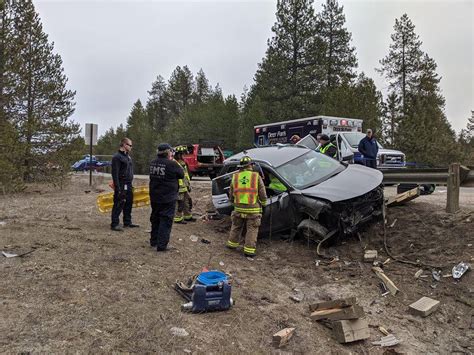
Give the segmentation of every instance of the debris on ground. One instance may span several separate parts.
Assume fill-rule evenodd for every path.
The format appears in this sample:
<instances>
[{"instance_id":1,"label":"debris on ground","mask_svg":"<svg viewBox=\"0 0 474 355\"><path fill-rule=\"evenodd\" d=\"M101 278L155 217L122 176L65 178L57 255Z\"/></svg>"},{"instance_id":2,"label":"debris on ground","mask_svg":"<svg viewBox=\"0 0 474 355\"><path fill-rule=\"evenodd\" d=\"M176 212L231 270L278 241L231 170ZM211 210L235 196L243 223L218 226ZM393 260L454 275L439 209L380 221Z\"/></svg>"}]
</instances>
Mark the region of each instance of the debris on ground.
<instances>
[{"instance_id":1,"label":"debris on ground","mask_svg":"<svg viewBox=\"0 0 474 355\"><path fill-rule=\"evenodd\" d=\"M357 319L355 320L340 320L333 323L333 333L336 339L340 343L345 343L352 342L360 340L369 339L370 335L367 319Z\"/></svg>"},{"instance_id":2,"label":"debris on ground","mask_svg":"<svg viewBox=\"0 0 474 355\"><path fill-rule=\"evenodd\" d=\"M393 228L398 220L399 219L395 219L389 226L391 228Z\"/></svg>"},{"instance_id":3,"label":"debris on ground","mask_svg":"<svg viewBox=\"0 0 474 355\"><path fill-rule=\"evenodd\" d=\"M192 242L197 242L199 239L199 237L195 235L192 235L189 237Z\"/></svg>"},{"instance_id":4,"label":"debris on ground","mask_svg":"<svg viewBox=\"0 0 474 355\"><path fill-rule=\"evenodd\" d=\"M387 199L386 206L389 207L393 207L402 205L409 201L410 201L420 196L420 189L421 188L417 187L415 188L407 191L396 195Z\"/></svg>"},{"instance_id":5,"label":"debris on ground","mask_svg":"<svg viewBox=\"0 0 474 355\"><path fill-rule=\"evenodd\" d=\"M290 299L295 302L298 303L304 300L304 295L302 291L300 289L296 288L294 289L293 290L293 294L289 296Z\"/></svg>"},{"instance_id":6,"label":"debris on ground","mask_svg":"<svg viewBox=\"0 0 474 355\"><path fill-rule=\"evenodd\" d=\"M0 226L5 226L6 224L6 222L4 221L0 221Z\"/></svg>"},{"instance_id":7,"label":"debris on ground","mask_svg":"<svg viewBox=\"0 0 474 355\"><path fill-rule=\"evenodd\" d=\"M383 347L391 347L400 344L400 340L396 338L393 334L390 334L386 336L381 338L379 341L375 341L370 344L375 345Z\"/></svg>"},{"instance_id":8,"label":"debris on ground","mask_svg":"<svg viewBox=\"0 0 474 355\"><path fill-rule=\"evenodd\" d=\"M3 251L2 252L3 256L8 258L17 257L18 255L19 254L10 253Z\"/></svg>"},{"instance_id":9,"label":"debris on ground","mask_svg":"<svg viewBox=\"0 0 474 355\"><path fill-rule=\"evenodd\" d=\"M417 279L423 274L423 269L420 269L415 273L414 278Z\"/></svg>"},{"instance_id":10,"label":"debris on ground","mask_svg":"<svg viewBox=\"0 0 474 355\"><path fill-rule=\"evenodd\" d=\"M441 302L428 297L422 297L417 301L409 305L409 309L412 314L417 315L424 317L426 317L431 314L436 310L437 310Z\"/></svg>"},{"instance_id":11,"label":"debris on ground","mask_svg":"<svg viewBox=\"0 0 474 355\"><path fill-rule=\"evenodd\" d=\"M364 261L367 262L372 262L376 260L377 258L377 251L375 250L366 250L364 254Z\"/></svg>"},{"instance_id":12,"label":"debris on ground","mask_svg":"<svg viewBox=\"0 0 474 355\"><path fill-rule=\"evenodd\" d=\"M201 243L207 244L211 244L211 241L205 238L202 238L201 241Z\"/></svg>"},{"instance_id":13,"label":"debris on ground","mask_svg":"<svg viewBox=\"0 0 474 355\"><path fill-rule=\"evenodd\" d=\"M294 333L296 328L286 328L279 331L273 335L273 345L279 348L287 344L292 337Z\"/></svg>"},{"instance_id":14,"label":"debris on ground","mask_svg":"<svg viewBox=\"0 0 474 355\"><path fill-rule=\"evenodd\" d=\"M441 270L433 270L432 273L433 280L438 281L442 280L441 279Z\"/></svg>"},{"instance_id":15,"label":"debris on ground","mask_svg":"<svg viewBox=\"0 0 474 355\"><path fill-rule=\"evenodd\" d=\"M467 263L463 262L462 262L457 265L453 267L452 272L452 277L455 279L460 279L464 274L466 272L471 268L471 265Z\"/></svg>"},{"instance_id":16,"label":"debris on ground","mask_svg":"<svg viewBox=\"0 0 474 355\"><path fill-rule=\"evenodd\" d=\"M184 328L172 327L170 330L171 334L174 336L181 337L185 337L189 335L189 334Z\"/></svg>"},{"instance_id":17,"label":"debris on ground","mask_svg":"<svg viewBox=\"0 0 474 355\"><path fill-rule=\"evenodd\" d=\"M377 267L372 267L372 269L375 273L379 279L381 279L392 295L396 295L399 290L397 286L386 276L384 272L381 268L376 266Z\"/></svg>"}]
</instances>

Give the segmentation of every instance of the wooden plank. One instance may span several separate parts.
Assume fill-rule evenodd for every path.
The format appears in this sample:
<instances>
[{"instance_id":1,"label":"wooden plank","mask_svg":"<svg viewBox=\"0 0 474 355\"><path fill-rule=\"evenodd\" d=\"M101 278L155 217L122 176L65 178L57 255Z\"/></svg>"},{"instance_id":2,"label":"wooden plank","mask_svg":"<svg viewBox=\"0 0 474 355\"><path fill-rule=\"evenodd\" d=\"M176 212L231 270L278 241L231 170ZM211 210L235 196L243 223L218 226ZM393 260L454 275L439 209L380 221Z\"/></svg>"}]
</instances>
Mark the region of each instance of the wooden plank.
<instances>
[{"instance_id":1,"label":"wooden plank","mask_svg":"<svg viewBox=\"0 0 474 355\"><path fill-rule=\"evenodd\" d=\"M342 308L351 306L356 304L356 297L349 297L351 298L336 299L336 300L321 302L313 304L310 304L309 307L310 311L313 312L317 310L331 309L336 308Z\"/></svg>"},{"instance_id":2,"label":"wooden plank","mask_svg":"<svg viewBox=\"0 0 474 355\"><path fill-rule=\"evenodd\" d=\"M295 328L286 328L279 331L273 335L273 342L274 346L279 347L281 347L288 343L291 338L294 334Z\"/></svg>"},{"instance_id":3,"label":"wooden plank","mask_svg":"<svg viewBox=\"0 0 474 355\"><path fill-rule=\"evenodd\" d=\"M425 317L429 315L435 311L439 307L440 303L440 301L435 300L428 297L422 297L417 301L409 305L409 310L412 314L419 315L423 317Z\"/></svg>"},{"instance_id":4,"label":"wooden plank","mask_svg":"<svg viewBox=\"0 0 474 355\"><path fill-rule=\"evenodd\" d=\"M449 166L447 186L447 198L446 213L454 213L459 211L459 203L460 181L460 163L454 163Z\"/></svg>"},{"instance_id":5,"label":"wooden plank","mask_svg":"<svg viewBox=\"0 0 474 355\"><path fill-rule=\"evenodd\" d=\"M420 196L420 189L421 188L417 187L416 188L388 198L386 204L387 207L392 207L401 205Z\"/></svg>"},{"instance_id":6,"label":"wooden plank","mask_svg":"<svg viewBox=\"0 0 474 355\"><path fill-rule=\"evenodd\" d=\"M362 307L357 305L353 305L348 307L331 309L319 310L312 312L310 316L312 320L319 320L323 319L336 320L343 320L356 319L364 316L364 312Z\"/></svg>"},{"instance_id":7,"label":"wooden plank","mask_svg":"<svg viewBox=\"0 0 474 355\"><path fill-rule=\"evenodd\" d=\"M392 295L396 295L400 290L397 287L385 274L383 270L379 267L372 267L373 272L374 271L378 278L382 280L385 284L388 290L389 290Z\"/></svg>"},{"instance_id":8,"label":"wooden plank","mask_svg":"<svg viewBox=\"0 0 474 355\"><path fill-rule=\"evenodd\" d=\"M341 320L333 323L333 333L336 339L340 343L346 343L369 338L370 334L368 325L367 320L363 319L359 319L355 320Z\"/></svg>"}]
</instances>

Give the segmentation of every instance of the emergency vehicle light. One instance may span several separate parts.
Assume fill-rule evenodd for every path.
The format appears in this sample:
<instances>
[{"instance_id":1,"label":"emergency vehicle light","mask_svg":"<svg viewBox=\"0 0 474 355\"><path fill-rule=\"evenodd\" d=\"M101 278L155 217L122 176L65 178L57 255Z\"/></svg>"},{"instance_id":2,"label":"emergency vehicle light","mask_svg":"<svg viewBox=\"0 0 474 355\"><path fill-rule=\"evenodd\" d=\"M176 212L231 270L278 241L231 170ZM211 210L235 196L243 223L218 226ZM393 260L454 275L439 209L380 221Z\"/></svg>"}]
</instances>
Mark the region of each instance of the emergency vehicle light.
<instances>
[{"instance_id":1,"label":"emergency vehicle light","mask_svg":"<svg viewBox=\"0 0 474 355\"><path fill-rule=\"evenodd\" d=\"M337 120L330 120L330 125L332 126L336 126L338 122Z\"/></svg>"},{"instance_id":2,"label":"emergency vehicle light","mask_svg":"<svg viewBox=\"0 0 474 355\"><path fill-rule=\"evenodd\" d=\"M355 126L354 125L354 121L350 120L349 122L348 120L348 125L351 127Z\"/></svg>"},{"instance_id":3,"label":"emergency vehicle light","mask_svg":"<svg viewBox=\"0 0 474 355\"><path fill-rule=\"evenodd\" d=\"M260 133L260 128L256 128L255 131L257 134Z\"/></svg>"},{"instance_id":4,"label":"emergency vehicle light","mask_svg":"<svg viewBox=\"0 0 474 355\"><path fill-rule=\"evenodd\" d=\"M340 121L341 125L343 126L347 126L347 120L344 119Z\"/></svg>"}]
</instances>

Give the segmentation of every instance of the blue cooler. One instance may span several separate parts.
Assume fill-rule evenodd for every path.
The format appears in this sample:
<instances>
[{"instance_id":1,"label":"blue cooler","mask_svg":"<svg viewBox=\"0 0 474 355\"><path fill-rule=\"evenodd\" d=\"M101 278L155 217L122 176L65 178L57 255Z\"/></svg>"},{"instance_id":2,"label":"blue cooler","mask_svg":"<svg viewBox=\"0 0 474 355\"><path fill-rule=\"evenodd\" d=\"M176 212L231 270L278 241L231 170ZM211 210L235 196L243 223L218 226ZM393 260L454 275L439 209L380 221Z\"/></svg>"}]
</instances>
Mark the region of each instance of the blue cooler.
<instances>
[{"instance_id":1,"label":"blue cooler","mask_svg":"<svg viewBox=\"0 0 474 355\"><path fill-rule=\"evenodd\" d=\"M231 285L229 284L227 276L222 272L215 270L212 271L204 272L198 275L197 280L194 286L193 291L190 310L194 313L198 313L210 311L221 311L229 309L232 305L231 292Z\"/></svg>"}]
</instances>

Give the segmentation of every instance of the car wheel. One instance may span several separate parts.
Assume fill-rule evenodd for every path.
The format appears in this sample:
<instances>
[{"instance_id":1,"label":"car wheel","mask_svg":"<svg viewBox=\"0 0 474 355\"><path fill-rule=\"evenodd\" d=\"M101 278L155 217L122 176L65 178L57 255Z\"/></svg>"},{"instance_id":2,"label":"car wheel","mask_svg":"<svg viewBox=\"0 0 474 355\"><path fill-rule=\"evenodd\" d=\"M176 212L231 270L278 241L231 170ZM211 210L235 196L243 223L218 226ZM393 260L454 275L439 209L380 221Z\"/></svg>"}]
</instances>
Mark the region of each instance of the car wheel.
<instances>
[{"instance_id":1,"label":"car wheel","mask_svg":"<svg viewBox=\"0 0 474 355\"><path fill-rule=\"evenodd\" d=\"M436 185L428 184L423 184L425 185L420 185L420 194L423 195L427 195L431 194L435 191Z\"/></svg>"},{"instance_id":2,"label":"car wheel","mask_svg":"<svg viewBox=\"0 0 474 355\"><path fill-rule=\"evenodd\" d=\"M312 240L318 242L324 239L328 232L328 230L318 222L312 219L305 219L301 221L297 228L297 231L303 238Z\"/></svg>"}]
</instances>

